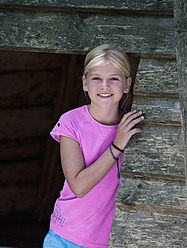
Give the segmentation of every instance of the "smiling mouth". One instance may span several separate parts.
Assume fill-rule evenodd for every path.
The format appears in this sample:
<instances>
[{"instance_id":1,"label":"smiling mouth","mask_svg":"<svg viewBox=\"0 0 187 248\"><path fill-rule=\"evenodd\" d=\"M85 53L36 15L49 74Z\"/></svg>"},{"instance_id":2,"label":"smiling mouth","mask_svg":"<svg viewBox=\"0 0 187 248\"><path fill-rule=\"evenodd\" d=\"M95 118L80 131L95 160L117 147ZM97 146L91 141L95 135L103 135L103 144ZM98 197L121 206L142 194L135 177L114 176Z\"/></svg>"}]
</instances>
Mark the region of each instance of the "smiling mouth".
<instances>
[{"instance_id":1,"label":"smiling mouth","mask_svg":"<svg viewBox=\"0 0 187 248\"><path fill-rule=\"evenodd\" d=\"M114 94L98 94L98 96L106 98L109 97L110 97Z\"/></svg>"}]
</instances>

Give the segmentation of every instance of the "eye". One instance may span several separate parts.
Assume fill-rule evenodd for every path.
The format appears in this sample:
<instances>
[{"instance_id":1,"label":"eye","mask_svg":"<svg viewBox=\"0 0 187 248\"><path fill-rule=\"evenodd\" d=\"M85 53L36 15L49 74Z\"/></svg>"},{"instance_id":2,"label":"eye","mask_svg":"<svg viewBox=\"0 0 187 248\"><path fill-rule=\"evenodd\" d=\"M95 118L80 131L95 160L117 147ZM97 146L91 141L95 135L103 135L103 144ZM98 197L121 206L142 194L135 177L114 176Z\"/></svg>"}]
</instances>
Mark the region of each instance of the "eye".
<instances>
[{"instance_id":1,"label":"eye","mask_svg":"<svg viewBox=\"0 0 187 248\"><path fill-rule=\"evenodd\" d=\"M114 81L119 81L119 78L115 77L113 77L109 80Z\"/></svg>"},{"instance_id":2,"label":"eye","mask_svg":"<svg viewBox=\"0 0 187 248\"><path fill-rule=\"evenodd\" d=\"M93 77L92 80L97 80L95 81L102 80L98 77Z\"/></svg>"}]
</instances>

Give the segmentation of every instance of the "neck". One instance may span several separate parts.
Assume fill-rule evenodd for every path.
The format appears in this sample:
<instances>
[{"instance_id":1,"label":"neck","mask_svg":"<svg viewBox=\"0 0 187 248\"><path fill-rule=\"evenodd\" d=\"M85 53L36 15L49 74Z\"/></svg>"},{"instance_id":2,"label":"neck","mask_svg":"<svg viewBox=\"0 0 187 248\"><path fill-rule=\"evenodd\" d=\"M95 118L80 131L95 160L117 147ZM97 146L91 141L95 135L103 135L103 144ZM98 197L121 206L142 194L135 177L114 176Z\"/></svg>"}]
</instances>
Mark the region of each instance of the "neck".
<instances>
[{"instance_id":1,"label":"neck","mask_svg":"<svg viewBox=\"0 0 187 248\"><path fill-rule=\"evenodd\" d=\"M89 104L88 109L92 117L97 121L102 124L107 125L115 125L119 124L120 120L122 116L122 114L118 106L112 107L113 108L101 107L97 108L94 106Z\"/></svg>"}]
</instances>

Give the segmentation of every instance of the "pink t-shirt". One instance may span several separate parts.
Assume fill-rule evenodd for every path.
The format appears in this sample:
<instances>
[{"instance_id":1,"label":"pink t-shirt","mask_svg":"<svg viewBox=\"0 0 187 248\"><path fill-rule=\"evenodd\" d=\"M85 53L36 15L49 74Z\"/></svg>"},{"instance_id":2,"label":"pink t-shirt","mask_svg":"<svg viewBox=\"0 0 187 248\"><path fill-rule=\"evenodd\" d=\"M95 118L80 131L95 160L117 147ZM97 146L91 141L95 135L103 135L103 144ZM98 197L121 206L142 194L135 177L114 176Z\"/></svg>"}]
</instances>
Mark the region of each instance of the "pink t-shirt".
<instances>
[{"instance_id":1,"label":"pink t-shirt","mask_svg":"<svg viewBox=\"0 0 187 248\"><path fill-rule=\"evenodd\" d=\"M103 248L107 246L115 208L115 197L119 180L117 177L117 167L115 163L111 169L103 179L89 192L82 198L78 198L73 194L66 181L65 181L63 189L60 193L60 197L56 201L53 212L51 216L50 227L55 233L64 238L81 246L92 248ZM86 167L87 167L100 157L100 156L109 146L114 139L118 125L111 126L103 125L93 119L88 110L88 106L85 105L81 107L70 111L62 115L50 134L56 140L60 142L59 135L65 136L76 140L80 145L83 155ZM122 155L121 153L119 160L119 164L121 165Z\"/></svg>"}]
</instances>

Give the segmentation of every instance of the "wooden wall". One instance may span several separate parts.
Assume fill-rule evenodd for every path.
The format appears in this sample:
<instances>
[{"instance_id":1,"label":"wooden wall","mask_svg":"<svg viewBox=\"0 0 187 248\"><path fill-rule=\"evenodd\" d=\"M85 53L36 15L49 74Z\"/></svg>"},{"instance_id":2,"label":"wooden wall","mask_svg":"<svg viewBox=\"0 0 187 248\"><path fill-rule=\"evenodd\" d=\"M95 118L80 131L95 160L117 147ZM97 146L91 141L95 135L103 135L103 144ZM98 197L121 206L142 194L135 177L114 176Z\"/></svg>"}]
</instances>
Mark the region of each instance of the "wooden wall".
<instances>
[{"instance_id":1,"label":"wooden wall","mask_svg":"<svg viewBox=\"0 0 187 248\"><path fill-rule=\"evenodd\" d=\"M183 85L183 103L179 97L179 81L178 68L175 53L170 53L170 49L166 46L165 55L159 56L155 49L154 54L141 54L140 62L135 84L134 91L135 96L133 107L135 109L142 110L146 117L144 123L140 125L143 129L143 133L137 137L133 137L124 153L122 168L121 167L122 175L116 198L116 202L117 206L110 237L110 243L108 247L186 247L187 239L187 190L185 182L184 142L183 132L181 126L181 111L187 112L183 106L187 103L184 96L185 88ZM174 18L172 15L169 17L171 22ZM160 27L160 33L165 28ZM185 114L183 113L184 120L186 120ZM186 84L184 79L181 83ZM166 41L168 36L165 36Z\"/></svg>"},{"instance_id":2,"label":"wooden wall","mask_svg":"<svg viewBox=\"0 0 187 248\"><path fill-rule=\"evenodd\" d=\"M186 147L186 87L186 72L181 61L185 62L184 53L186 45L184 26L186 15L177 9L185 9L185 2L176 0L176 22L174 23L173 1L97 1L80 3L79 1L46 1L42 3L38 1L31 2L19 0L15 1L3 1L0 15L1 23L0 30L1 34L0 41L0 49L38 51L58 53L70 53L83 54L90 49L102 43L116 43L133 56L140 56L140 61L134 89L134 101L133 108L143 111L146 118L142 125L143 132L132 139L125 151L121 170L122 175L116 199L117 206L110 237L109 247L185 247L187 242L187 195L185 183ZM179 53L176 61L176 48L175 37L177 29L177 46ZM41 196L44 194L45 182L42 178ZM38 212L40 213L46 207L46 198ZM67 90L62 88L62 92L57 99L61 100L60 95ZM45 167L52 167L45 161ZM52 152L49 144L48 155ZM73 104L69 100L68 104L70 108ZM47 154L43 160L47 161ZM182 86L178 87L179 81ZM57 109L56 114L61 110ZM46 179L49 175L44 175Z\"/></svg>"},{"instance_id":3,"label":"wooden wall","mask_svg":"<svg viewBox=\"0 0 187 248\"><path fill-rule=\"evenodd\" d=\"M133 137L125 151L121 170L122 174L121 182L118 189L116 200L117 207L110 238L110 247L185 247L186 242L187 228L186 215L187 217L187 191L185 183L185 173L180 111L180 107L178 95L178 85L176 65L175 59L157 58L141 58L135 85L135 99L133 108L144 111L146 118L142 125L143 133L137 137Z\"/></svg>"}]
</instances>

